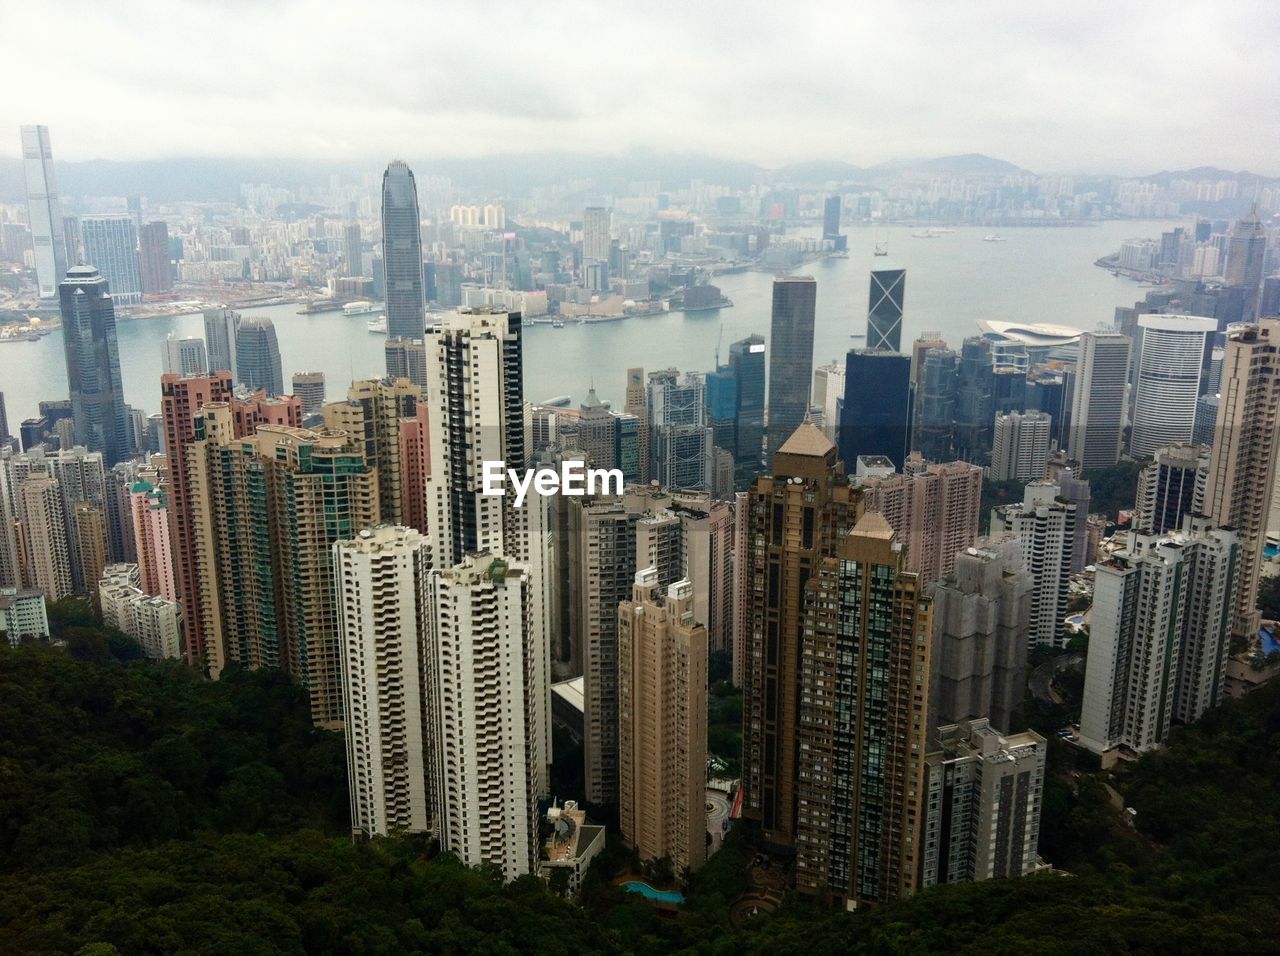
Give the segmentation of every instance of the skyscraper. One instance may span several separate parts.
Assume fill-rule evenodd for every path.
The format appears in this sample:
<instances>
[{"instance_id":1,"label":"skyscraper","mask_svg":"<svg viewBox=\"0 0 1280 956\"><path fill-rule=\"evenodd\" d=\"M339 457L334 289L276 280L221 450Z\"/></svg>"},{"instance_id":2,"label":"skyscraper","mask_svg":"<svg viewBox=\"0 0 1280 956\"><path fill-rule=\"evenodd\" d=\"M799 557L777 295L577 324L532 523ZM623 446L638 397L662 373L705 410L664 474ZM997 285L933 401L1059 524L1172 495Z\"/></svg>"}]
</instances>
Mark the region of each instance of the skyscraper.
<instances>
[{"instance_id":1,"label":"skyscraper","mask_svg":"<svg viewBox=\"0 0 1280 956\"><path fill-rule=\"evenodd\" d=\"M804 420L808 411L813 373L813 351L816 296L816 280L806 276L787 276L774 279L769 350L768 405L767 428L770 459Z\"/></svg>"},{"instance_id":2,"label":"skyscraper","mask_svg":"<svg viewBox=\"0 0 1280 956\"><path fill-rule=\"evenodd\" d=\"M1085 516L1078 514L1076 504L1062 497L1060 487L1050 480L1030 482L1026 487L1023 503L1000 506L992 510L991 535L1012 534L1021 542L1024 565L1032 575L1034 588L1028 635L1029 646L1043 645L1061 647L1067 643L1064 628L1075 536L1076 522L1085 520Z\"/></svg>"},{"instance_id":3,"label":"skyscraper","mask_svg":"<svg viewBox=\"0 0 1280 956\"><path fill-rule=\"evenodd\" d=\"M676 873L693 872L706 860L707 628L693 616L693 585L685 579L670 585L664 600L655 567L636 571L632 597L618 605L618 726L619 814L622 837L645 861L669 858Z\"/></svg>"},{"instance_id":4,"label":"skyscraper","mask_svg":"<svg viewBox=\"0 0 1280 956\"><path fill-rule=\"evenodd\" d=\"M1097 567L1080 727L1081 745L1099 753L1121 743L1138 752L1154 749L1166 740L1172 718L1191 723L1220 700L1229 636L1230 611L1234 602L1239 542L1233 529L1213 527L1212 518L1188 515L1181 530L1162 535L1131 531L1128 549L1116 553Z\"/></svg>"},{"instance_id":5,"label":"skyscraper","mask_svg":"<svg viewBox=\"0 0 1280 956\"><path fill-rule=\"evenodd\" d=\"M879 351L900 352L905 290L905 268L874 268L870 274L870 288L866 342L869 349Z\"/></svg>"},{"instance_id":6,"label":"skyscraper","mask_svg":"<svg viewBox=\"0 0 1280 956\"><path fill-rule=\"evenodd\" d=\"M302 414L304 418L321 412L325 402L325 377L322 371L293 372L292 379L292 394L301 401Z\"/></svg>"},{"instance_id":7,"label":"skyscraper","mask_svg":"<svg viewBox=\"0 0 1280 956\"><path fill-rule=\"evenodd\" d=\"M1256 607L1260 572L1266 538L1268 509L1275 480L1277 448L1276 429L1280 403L1280 319L1267 319L1229 330L1223 364L1219 407L1205 491L1204 509L1217 525L1233 527L1239 536L1241 570L1231 633L1251 639L1257 634L1259 619Z\"/></svg>"},{"instance_id":8,"label":"skyscraper","mask_svg":"<svg viewBox=\"0 0 1280 956\"><path fill-rule=\"evenodd\" d=\"M79 265L71 268L59 286L59 293L65 355L76 444L103 453L108 468L129 457L125 407L121 378L114 306L106 279L92 266Z\"/></svg>"},{"instance_id":9,"label":"skyscraper","mask_svg":"<svg viewBox=\"0 0 1280 956\"><path fill-rule=\"evenodd\" d=\"M649 459L651 479L658 481L662 487L673 490L710 490L713 432L707 418L705 377L698 373L686 373L681 377L675 368L649 374L647 416L650 444Z\"/></svg>"},{"instance_id":10,"label":"skyscraper","mask_svg":"<svg viewBox=\"0 0 1280 956\"><path fill-rule=\"evenodd\" d=\"M204 312L204 326L208 365L210 372L229 372L232 385L238 384L237 369L237 334L241 319L240 314L229 309L221 308Z\"/></svg>"},{"instance_id":11,"label":"skyscraper","mask_svg":"<svg viewBox=\"0 0 1280 956\"><path fill-rule=\"evenodd\" d=\"M841 211L841 198L838 194L825 197L823 211L823 238L834 240L840 238Z\"/></svg>"},{"instance_id":12,"label":"skyscraper","mask_svg":"<svg viewBox=\"0 0 1280 956\"><path fill-rule=\"evenodd\" d=\"M229 373L224 371L205 376L184 377L176 375L163 375L161 381L162 410L164 423L164 448L168 467L170 516L174 563L178 573L178 597L183 609L186 639L186 656L189 664L203 663L207 644L213 636L220 652L220 624L215 613L214 595L209 594L204 582L209 569L201 566L197 537L197 524L191 477L187 465L187 446L197 438L196 415L204 405L211 402L226 402L230 397L232 385ZM201 527L202 534L212 535L212 528Z\"/></svg>"},{"instance_id":13,"label":"skyscraper","mask_svg":"<svg viewBox=\"0 0 1280 956\"><path fill-rule=\"evenodd\" d=\"M89 265L96 266L108 283L113 299L120 304L136 304L142 302L143 290L137 247L137 233L133 220L127 216L84 217L81 222L84 257Z\"/></svg>"},{"instance_id":14,"label":"skyscraper","mask_svg":"<svg viewBox=\"0 0 1280 956\"><path fill-rule=\"evenodd\" d=\"M253 390L264 389L269 396L285 395L281 357L274 324L269 318L253 316L239 320L236 335L236 369L239 383Z\"/></svg>"},{"instance_id":15,"label":"skyscraper","mask_svg":"<svg viewBox=\"0 0 1280 956\"><path fill-rule=\"evenodd\" d=\"M1153 462L1147 465L1139 475L1136 498L1136 506L1132 525L1134 529L1160 534L1177 530L1182 527L1184 515L1203 513L1205 488L1209 469L1209 449L1195 445L1175 445L1156 450Z\"/></svg>"},{"instance_id":16,"label":"skyscraper","mask_svg":"<svg viewBox=\"0 0 1280 956\"><path fill-rule=\"evenodd\" d=\"M997 415L995 420L993 444L989 473L993 480L1025 482L1045 477L1050 443L1051 418L1045 412L1032 411L1024 413L1013 412Z\"/></svg>"},{"instance_id":17,"label":"skyscraper","mask_svg":"<svg viewBox=\"0 0 1280 956\"><path fill-rule=\"evenodd\" d=\"M915 575L905 571L903 549L881 514L867 510L848 533L836 535L832 552L818 558L803 597L795 782L796 889L853 907L909 896L918 886L924 819L924 759L927 744L932 608Z\"/></svg>"},{"instance_id":18,"label":"skyscraper","mask_svg":"<svg viewBox=\"0 0 1280 956\"><path fill-rule=\"evenodd\" d=\"M420 219L416 186L413 173L404 162L397 160L389 164L384 174L382 192L382 258L385 277L386 316L389 336L413 339L423 338L425 325L425 298Z\"/></svg>"},{"instance_id":19,"label":"skyscraper","mask_svg":"<svg viewBox=\"0 0 1280 956\"><path fill-rule=\"evenodd\" d=\"M953 458L959 364L959 356L951 350L942 348L929 348L915 354L920 356L917 370L912 380L916 384L915 417L912 435L914 448L927 460L944 461Z\"/></svg>"},{"instance_id":20,"label":"skyscraper","mask_svg":"<svg viewBox=\"0 0 1280 956\"><path fill-rule=\"evenodd\" d=\"M736 392L736 432L735 463L740 469L759 470L763 449L764 421L766 386L765 341L761 335L752 335L732 343L729 348L729 367L733 373Z\"/></svg>"},{"instance_id":21,"label":"skyscraper","mask_svg":"<svg viewBox=\"0 0 1280 956\"><path fill-rule=\"evenodd\" d=\"M427 775L430 741L428 736L424 649L427 636L428 605L429 543L419 532L404 527L383 526L360 531L355 538L334 544L335 591L341 636L345 731L353 833L369 837L428 831L432 817Z\"/></svg>"},{"instance_id":22,"label":"skyscraper","mask_svg":"<svg viewBox=\"0 0 1280 956\"><path fill-rule=\"evenodd\" d=\"M400 419L412 417L422 396L419 388L407 380L370 379L353 382L347 393L346 401L323 405L324 423L329 430L345 432L354 446L358 448L367 464L377 470L380 521L387 524L404 525L405 501L401 481ZM416 494L422 494L424 489L417 489Z\"/></svg>"},{"instance_id":23,"label":"skyscraper","mask_svg":"<svg viewBox=\"0 0 1280 956\"><path fill-rule=\"evenodd\" d=\"M385 367L387 376L393 379L406 378L414 384L422 388L426 387L427 382L425 345L421 338L409 339L389 337L384 346Z\"/></svg>"},{"instance_id":24,"label":"skyscraper","mask_svg":"<svg viewBox=\"0 0 1280 956\"><path fill-rule=\"evenodd\" d=\"M1115 333L1086 332L1081 334L1070 425L1066 439L1069 457L1080 463L1082 471L1086 473L1115 465L1119 457L1123 434L1126 387L1128 379L1131 342L1126 336Z\"/></svg>"},{"instance_id":25,"label":"skyscraper","mask_svg":"<svg viewBox=\"0 0 1280 956\"><path fill-rule=\"evenodd\" d=\"M1000 538L971 547L956 556L954 572L935 586L930 723L935 727L979 717L988 718L994 728L1003 733L1011 731L1013 715L1021 711L1026 683L1027 640L1034 580L1025 568L1019 543L1013 538Z\"/></svg>"},{"instance_id":26,"label":"skyscraper","mask_svg":"<svg viewBox=\"0 0 1280 956\"><path fill-rule=\"evenodd\" d=\"M50 602L55 602L73 593L72 560L70 543L67 536L66 523L58 481L49 477L40 475L27 478L17 486L18 508L22 518L27 551L28 579L33 586L41 591Z\"/></svg>"},{"instance_id":27,"label":"skyscraper","mask_svg":"<svg viewBox=\"0 0 1280 956\"><path fill-rule=\"evenodd\" d=\"M1191 441L1196 409L1206 358L1207 337L1217 329L1216 319L1191 316L1151 314L1139 316L1140 341L1136 372L1136 390L1130 442L1130 454L1137 459L1151 458L1159 448L1175 443Z\"/></svg>"},{"instance_id":28,"label":"skyscraper","mask_svg":"<svg viewBox=\"0 0 1280 956\"><path fill-rule=\"evenodd\" d=\"M166 338L164 346L164 359L163 372L181 375L203 375L209 371L204 339L198 338L176 338L171 332Z\"/></svg>"},{"instance_id":29,"label":"skyscraper","mask_svg":"<svg viewBox=\"0 0 1280 956\"><path fill-rule=\"evenodd\" d=\"M350 277L360 277L364 275L363 268L361 230L359 222L350 222L344 228L344 256L345 274Z\"/></svg>"},{"instance_id":30,"label":"skyscraper","mask_svg":"<svg viewBox=\"0 0 1280 956\"><path fill-rule=\"evenodd\" d=\"M584 267L589 262L603 263L607 270L609 258L611 211L605 207L587 207L584 212L583 229L583 257Z\"/></svg>"},{"instance_id":31,"label":"skyscraper","mask_svg":"<svg viewBox=\"0 0 1280 956\"><path fill-rule=\"evenodd\" d=\"M840 455L847 468L855 469L858 456L884 456L900 468L904 465L911 446L912 394L909 357L889 351L869 349L850 349L847 355L844 380L844 399L840 430Z\"/></svg>"},{"instance_id":32,"label":"skyscraper","mask_svg":"<svg viewBox=\"0 0 1280 956\"><path fill-rule=\"evenodd\" d=\"M1256 204L1249 216L1237 222L1230 235L1223 275L1223 283L1230 287L1238 287L1244 289L1245 301L1243 316L1247 322L1257 315L1258 295L1262 283L1266 253L1266 232L1258 217Z\"/></svg>"},{"instance_id":33,"label":"skyscraper","mask_svg":"<svg viewBox=\"0 0 1280 956\"><path fill-rule=\"evenodd\" d=\"M456 565L429 575L429 623L425 650L431 778L429 785L441 848L458 856L467 866L494 865L508 881L536 872L538 859L538 800L547 793L550 741L548 664L535 584L524 565L483 550L469 551Z\"/></svg>"},{"instance_id":34,"label":"skyscraper","mask_svg":"<svg viewBox=\"0 0 1280 956\"><path fill-rule=\"evenodd\" d=\"M1046 740L1033 730L1007 736L982 718L942 727L939 732L941 749L928 755L925 827L921 888L949 883L1016 877L1032 873L1036 867L1047 748Z\"/></svg>"},{"instance_id":35,"label":"skyscraper","mask_svg":"<svg viewBox=\"0 0 1280 956\"><path fill-rule=\"evenodd\" d=\"M173 287L168 231L166 223L159 221L144 225L139 234L139 250L142 290L146 293L162 293L171 291Z\"/></svg>"},{"instance_id":36,"label":"skyscraper","mask_svg":"<svg viewBox=\"0 0 1280 956\"><path fill-rule=\"evenodd\" d=\"M48 128L44 126L23 126L20 130L27 195L28 217L32 239L39 294L40 299L52 299L58 296L58 289L66 274L69 263L63 226L63 219L54 169Z\"/></svg>"},{"instance_id":37,"label":"skyscraper","mask_svg":"<svg viewBox=\"0 0 1280 956\"><path fill-rule=\"evenodd\" d=\"M814 568L823 557L834 555L838 532L849 529L862 512L862 495L850 485L838 462L836 447L814 424L805 422L774 452L771 476L759 476L745 499L750 532L745 563L746 580L766 583L751 590L744 637L743 670L744 707L743 774L743 816L759 824L766 844L787 849L796 848L798 803L797 782L802 648L806 587Z\"/></svg>"}]
</instances>

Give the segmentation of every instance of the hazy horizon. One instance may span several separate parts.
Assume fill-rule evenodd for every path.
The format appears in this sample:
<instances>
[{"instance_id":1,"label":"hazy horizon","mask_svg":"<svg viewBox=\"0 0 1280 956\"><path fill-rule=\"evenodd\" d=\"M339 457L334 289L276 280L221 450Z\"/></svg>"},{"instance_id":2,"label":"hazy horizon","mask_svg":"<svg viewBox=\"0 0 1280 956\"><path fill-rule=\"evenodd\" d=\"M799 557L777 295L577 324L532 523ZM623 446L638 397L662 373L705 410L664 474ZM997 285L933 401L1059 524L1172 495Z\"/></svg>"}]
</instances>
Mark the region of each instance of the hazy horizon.
<instances>
[{"instance_id":1,"label":"hazy horizon","mask_svg":"<svg viewBox=\"0 0 1280 956\"><path fill-rule=\"evenodd\" d=\"M652 5L640 10L614 3L434 5L390 3L318 8L291 2L213 6L188 0L161 4L147 1L115 10L77 1L9 9L0 51L12 74L28 78L22 95L0 105L0 159L19 156L18 125L49 125L56 159L67 162L213 158L382 165L392 156L440 161L552 153L617 158L637 150L698 155L772 169L795 162L838 161L868 168L888 161L981 153L1038 173L1140 175L1201 165L1280 176L1280 110L1276 109L1275 77L1280 75L1280 20L1265 1L1230 8L1081 5L1051 11L1004 1L978 9L910 3L871 9L819 5L782 12L766 4Z\"/></svg>"}]
</instances>

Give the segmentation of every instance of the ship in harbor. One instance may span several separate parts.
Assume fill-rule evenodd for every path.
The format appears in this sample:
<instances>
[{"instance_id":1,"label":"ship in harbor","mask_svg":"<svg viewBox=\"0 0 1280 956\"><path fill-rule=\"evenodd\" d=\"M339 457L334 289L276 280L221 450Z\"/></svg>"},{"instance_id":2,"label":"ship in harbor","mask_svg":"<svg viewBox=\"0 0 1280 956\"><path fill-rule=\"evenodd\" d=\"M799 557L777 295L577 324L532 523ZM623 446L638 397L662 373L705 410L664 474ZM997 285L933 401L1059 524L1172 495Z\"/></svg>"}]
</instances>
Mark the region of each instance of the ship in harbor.
<instances>
[{"instance_id":1,"label":"ship in harbor","mask_svg":"<svg viewBox=\"0 0 1280 956\"><path fill-rule=\"evenodd\" d=\"M370 320L367 324L367 329L370 333L377 334L388 334L388 323L385 315L379 315L376 319Z\"/></svg>"},{"instance_id":2,"label":"ship in harbor","mask_svg":"<svg viewBox=\"0 0 1280 956\"><path fill-rule=\"evenodd\" d=\"M343 315L347 317L354 317L364 315L379 313L381 307L379 304L365 300L360 300L347 303L342 308Z\"/></svg>"}]
</instances>

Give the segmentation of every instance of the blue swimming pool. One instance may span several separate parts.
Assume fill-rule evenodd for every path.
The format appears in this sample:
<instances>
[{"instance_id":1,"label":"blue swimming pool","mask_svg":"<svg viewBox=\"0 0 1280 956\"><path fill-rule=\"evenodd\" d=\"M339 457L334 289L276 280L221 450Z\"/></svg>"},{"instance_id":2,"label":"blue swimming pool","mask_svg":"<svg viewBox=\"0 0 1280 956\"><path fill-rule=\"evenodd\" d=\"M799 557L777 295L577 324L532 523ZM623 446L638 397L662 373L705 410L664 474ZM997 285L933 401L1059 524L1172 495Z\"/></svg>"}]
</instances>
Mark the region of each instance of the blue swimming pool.
<instances>
[{"instance_id":1,"label":"blue swimming pool","mask_svg":"<svg viewBox=\"0 0 1280 956\"><path fill-rule=\"evenodd\" d=\"M1280 551L1280 545L1268 543L1264 547L1264 553L1263 551L1264 560L1268 560L1276 556Z\"/></svg>"},{"instance_id":2,"label":"blue swimming pool","mask_svg":"<svg viewBox=\"0 0 1280 956\"><path fill-rule=\"evenodd\" d=\"M663 903L675 905L683 904L685 899L682 893L678 891L660 891L641 881L629 881L621 884L625 891L638 893L650 900Z\"/></svg>"}]
</instances>

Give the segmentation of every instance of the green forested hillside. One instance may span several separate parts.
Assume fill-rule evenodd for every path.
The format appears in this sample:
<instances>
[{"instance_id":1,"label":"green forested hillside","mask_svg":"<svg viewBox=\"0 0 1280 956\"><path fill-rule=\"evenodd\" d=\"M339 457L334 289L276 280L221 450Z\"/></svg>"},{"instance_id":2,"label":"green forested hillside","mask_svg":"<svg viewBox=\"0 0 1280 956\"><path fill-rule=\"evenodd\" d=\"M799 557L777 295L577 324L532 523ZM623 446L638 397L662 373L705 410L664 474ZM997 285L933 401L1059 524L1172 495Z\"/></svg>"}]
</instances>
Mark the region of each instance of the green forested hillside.
<instances>
[{"instance_id":1,"label":"green forested hillside","mask_svg":"<svg viewBox=\"0 0 1280 956\"><path fill-rule=\"evenodd\" d=\"M534 878L504 888L492 875L437 856L420 840L388 840L357 848L348 841L341 739L310 730L304 696L284 681L266 674L231 674L217 684L201 681L180 665L117 661L125 652L86 662L53 649L0 647L0 953L312 953L603 952L796 953L1254 952L1280 951L1280 825L1280 686L1227 706L1176 737L1168 749L1106 779L1137 812L1135 830L1112 807L1101 776L1065 774L1046 796L1047 836L1066 874L943 888L867 913L849 916L790 902L777 913L731 928L726 914L750 850L739 833L696 879L684 914L674 923L608 886L608 872L593 873L582 907L551 897Z\"/></svg>"}]
</instances>

